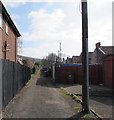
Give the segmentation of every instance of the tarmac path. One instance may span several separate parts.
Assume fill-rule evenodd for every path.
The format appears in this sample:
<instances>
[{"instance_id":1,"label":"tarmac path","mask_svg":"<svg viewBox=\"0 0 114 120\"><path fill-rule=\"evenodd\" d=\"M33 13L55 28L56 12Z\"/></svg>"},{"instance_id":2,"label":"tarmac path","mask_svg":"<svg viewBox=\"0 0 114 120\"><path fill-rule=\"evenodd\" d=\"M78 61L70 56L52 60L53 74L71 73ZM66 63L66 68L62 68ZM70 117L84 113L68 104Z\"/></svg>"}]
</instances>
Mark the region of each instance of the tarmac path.
<instances>
[{"instance_id":1,"label":"tarmac path","mask_svg":"<svg viewBox=\"0 0 114 120\"><path fill-rule=\"evenodd\" d=\"M114 111L113 106L114 108L114 102L112 98L112 89L101 85L90 85L90 99L89 98L90 107L97 113L104 118L108 119L106 120L112 120L109 118L114 118ZM78 96L81 100L82 98L82 85L74 84L73 86L67 85L65 85L63 86L64 90L70 93L75 94L80 96Z\"/></svg>"},{"instance_id":2,"label":"tarmac path","mask_svg":"<svg viewBox=\"0 0 114 120\"><path fill-rule=\"evenodd\" d=\"M75 112L60 93L60 89L56 88L51 84L50 80L42 77L40 78L39 79L37 75L37 77L30 81L29 82L27 86L21 90L19 94L12 100L6 108L3 115L3 118L69 118L75 115L76 114Z\"/></svg>"}]
</instances>

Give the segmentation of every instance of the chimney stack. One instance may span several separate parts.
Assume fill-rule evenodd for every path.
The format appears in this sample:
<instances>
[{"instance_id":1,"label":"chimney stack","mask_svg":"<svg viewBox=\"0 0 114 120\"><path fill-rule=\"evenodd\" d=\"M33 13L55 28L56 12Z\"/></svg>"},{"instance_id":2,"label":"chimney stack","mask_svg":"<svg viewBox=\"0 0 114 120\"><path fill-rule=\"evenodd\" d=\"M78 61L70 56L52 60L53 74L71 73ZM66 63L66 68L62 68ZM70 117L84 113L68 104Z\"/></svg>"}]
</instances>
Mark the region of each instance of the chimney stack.
<instances>
[{"instance_id":1,"label":"chimney stack","mask_svg":"<svg viewBox=\"0 0 114 120\"><path fill-rule=\"evenodd\" d=\"M100 48L100 44L102 43L99 42L97 43L96 44L96 48Z\"/></svg>"}]
</instances>

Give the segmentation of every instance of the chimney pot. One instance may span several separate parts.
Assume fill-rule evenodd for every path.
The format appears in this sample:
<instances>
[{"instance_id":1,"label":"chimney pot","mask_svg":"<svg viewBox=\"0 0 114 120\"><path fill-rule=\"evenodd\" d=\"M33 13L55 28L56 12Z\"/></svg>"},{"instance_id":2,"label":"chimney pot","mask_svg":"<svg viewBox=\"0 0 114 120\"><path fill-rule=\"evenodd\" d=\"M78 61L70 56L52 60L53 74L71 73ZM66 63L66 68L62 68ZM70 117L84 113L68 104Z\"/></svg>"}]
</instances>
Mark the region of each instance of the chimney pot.
<instances>
[{"instance_id":1,"label":"chimney pot","mask_svg":"<svg viewBox=\"0 0 114 120\"><path fill-rule=\"evenodd\" d=\"M100 48L100 44L102 43L99 42L97 43L96 44L96 48Z\"/></svg>"}]
</instances>

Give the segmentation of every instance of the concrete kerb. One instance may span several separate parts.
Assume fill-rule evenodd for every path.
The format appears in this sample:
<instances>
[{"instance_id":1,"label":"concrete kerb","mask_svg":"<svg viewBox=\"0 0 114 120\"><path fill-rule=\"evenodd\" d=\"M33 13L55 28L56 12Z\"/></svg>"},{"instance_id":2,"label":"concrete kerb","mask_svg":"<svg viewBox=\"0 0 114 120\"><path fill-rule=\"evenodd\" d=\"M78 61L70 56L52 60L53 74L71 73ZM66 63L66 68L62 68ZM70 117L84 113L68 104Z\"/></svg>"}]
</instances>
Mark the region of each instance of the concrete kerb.
<instances>
[{"instance_id":1,"label":"concrete kerb","mask_svg":"<svg viewBox=\"0 0 114 120\"><path fill-rule=\"evenodd\" d=\"M77 102L81 104L82 104L82 100L77 96L74 94L68 92L63 88L61 86L61 90L65 91L67 95L71 96L72 98L73 99ZM90 111L97 117L101 120L103 120L103 117L100 115L94 110L90 107Z\"/></svg>"},{"instance_id":2,"label":"concrete kerb","mask_svg":"<svg viewBox=\"0 0 114 120\"><path fill-rule=\"evenodd\" d=\"M90 111L100 119L103 120L103 117L96 112L91 108L90 107Z\"/></svg>"},{"instance_id":3,"label":"concrete kerb","mask_svg":"<svg viewBox=\"0 0 114 120\"><path fill-rule=\"evenodd\" d=\"M0 112L0 120L2 120L2 114Z\"/></svg>"}]
</instances>

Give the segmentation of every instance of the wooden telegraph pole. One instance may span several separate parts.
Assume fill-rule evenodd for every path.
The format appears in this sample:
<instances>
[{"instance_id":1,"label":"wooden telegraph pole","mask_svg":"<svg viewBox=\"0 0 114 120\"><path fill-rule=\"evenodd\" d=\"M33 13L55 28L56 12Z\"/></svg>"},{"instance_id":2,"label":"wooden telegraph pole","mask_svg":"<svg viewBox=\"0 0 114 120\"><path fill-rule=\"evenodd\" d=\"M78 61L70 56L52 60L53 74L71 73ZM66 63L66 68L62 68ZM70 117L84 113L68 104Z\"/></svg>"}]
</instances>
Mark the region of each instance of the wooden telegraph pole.
<instances>
[{"instance_id":1,"label":"wooden telegraph pole","mask_svg":"<svg viewBox=\"0 0 114 120\"><path fill-rule=\"evenodd\" d=\"M88 62L88 20L87 5L87 0L81 0L82 10L82 62L83 76L82 91L82 112L89 113L90 113L89 106L89 71L88 67L89 69Z\"/></svg>"},{"instance_id":2,"label":"wooden telegraph pole","mask_svg":"<svg viewBox=\"0 0 114 120\"><path fill-rule=\"evenodd\" d=\"M62 58L61 47L61 41L60 43L60 64L62 62Z\"/></svg>"}]
</instances>

